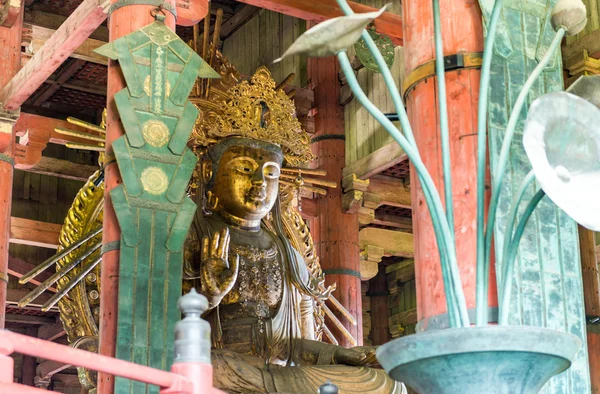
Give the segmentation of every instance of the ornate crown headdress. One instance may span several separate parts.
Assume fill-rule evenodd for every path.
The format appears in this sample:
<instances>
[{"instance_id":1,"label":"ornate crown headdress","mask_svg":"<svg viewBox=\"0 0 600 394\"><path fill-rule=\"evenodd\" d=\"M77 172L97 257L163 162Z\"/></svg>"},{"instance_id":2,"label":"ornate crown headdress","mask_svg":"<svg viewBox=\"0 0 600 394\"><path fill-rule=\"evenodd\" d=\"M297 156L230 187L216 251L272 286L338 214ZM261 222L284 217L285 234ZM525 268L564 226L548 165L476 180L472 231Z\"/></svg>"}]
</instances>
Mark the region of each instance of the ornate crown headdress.
<instances>
[{"instance_id":1,"label":"ornate crown headdress","mask_svg":"<svg viewBox=\"0 0 600 394\"><path fill-rule=\"evenodd\" d=\"M228 136L240 136L270 143L280 146L284 154L284 161L286 166L306 166L314 157L310 148L310 135L303 130L296 116L294 103L287 95L283 89L277 89L276 84L267 68L263 66L258 69L249 81L243 81L228 87L226 98L208 103L205 99L194 100L200 111L192 137L192 145L207 147Z\"/></svg>"}]
</instances>

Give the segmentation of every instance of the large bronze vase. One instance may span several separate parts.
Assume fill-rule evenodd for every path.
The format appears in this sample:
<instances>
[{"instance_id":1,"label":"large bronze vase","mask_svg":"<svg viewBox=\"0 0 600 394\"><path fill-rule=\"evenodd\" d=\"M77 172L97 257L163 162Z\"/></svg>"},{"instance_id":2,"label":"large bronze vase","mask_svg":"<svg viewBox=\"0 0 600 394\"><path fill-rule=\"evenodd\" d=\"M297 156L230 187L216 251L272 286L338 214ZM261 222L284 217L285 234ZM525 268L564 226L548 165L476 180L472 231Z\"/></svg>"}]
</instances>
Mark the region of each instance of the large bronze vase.
<instances>
[{"instance_id":1,"label":"large bronze vase","mask_svg":"<svg viewBox=\"0 0 600 394\"><path fill-rule=\"evenodd\" d=\"M524 326L487 326L483 327L458 328L430 331L400 338L381 346L377 352L377 357L381 364L392 378L405 384L420 394L467 394L476 393L499 394L519 393L524 394L537 394L550 378L568 369L581 346L581 341L576 335L544 328Z\"/></svg>"}]
</instances>

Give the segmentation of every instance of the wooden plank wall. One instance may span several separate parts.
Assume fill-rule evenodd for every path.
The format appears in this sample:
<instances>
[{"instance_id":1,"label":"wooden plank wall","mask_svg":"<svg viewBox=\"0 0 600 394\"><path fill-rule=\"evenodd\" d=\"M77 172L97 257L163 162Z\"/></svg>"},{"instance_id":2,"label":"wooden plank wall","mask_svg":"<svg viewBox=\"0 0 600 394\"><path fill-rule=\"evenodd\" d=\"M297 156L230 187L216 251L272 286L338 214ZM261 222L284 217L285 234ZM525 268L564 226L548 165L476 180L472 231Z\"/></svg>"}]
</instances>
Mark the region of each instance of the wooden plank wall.
<instances>
[{"instance_id":1,"label":"wooden plank wall","mask_svg":"<svg viewBox=\"0 0 600 394\"><path fill-rule=\"evenodd\" d=\"M574 42L580 40L591 33L595 31L600 29L600 0L582 0L585 5L587 10L588 20L586 25L584 29L578 34L574 36L567 36L565 40L566 45L569 46Z\"/></svg>"},{"instance_id":2,"label":"wooden plank wall","mask_svg":"<svg viewBox=\"0 0 600 394\"><path fill-rule=\"evenodd\" d=\"M76 194L83 185L84 182L45 175L36 174L15 169L13 187L12 216L51 223L62 224ZM67 160L77 163L97 166L96 155L88 152L69 149L61 145L49 144L44 152L44 156ZM40 263L54 254L55 250L24 245L10 244L9 253L12 256L33 264Z\"/></svg>"},{"instance_id":3,"label":"wooden plank wall","mask_svg":"<svg viewBox=\"0 0 600 394\"><path fill-rule=\"evenodd\" d=\"M224 41L222 52L244 77L251 76L257 68L263 65L267 66L272 73L274 80L278 83L291 73L295 73L296 77L290 84L297 87L303 87L307 86L306 58L297 56L286 58L281 62L273 64L273 60L278 58L306 29L306 21L263 9L252 19L232 35Z\"/></svg>"},{"instance_id":4,"label":"wooden plank wall","mask_svg":"<svg viewBox=\"0 0 600 394\"><path fill-rule=\"evenodd\" d=\"M355 99L354 100L345 106L346 142L346 166L364 157L378 149L392 142L388 134L367 112ZM364 69L358 71L357 79L370 100L385 113L395 112L391 99L387 93L383 79L381 75ZM402 47L396 47L394 63L391 70L398 87L401 88L404 75L404 51ZM359 0L355 2L379 8L390 2L385 0ZM401 14L401 2L392 2L392 6L387 10L394 13ZM352 48L348 52L350 58L354 57L354 52Z\"/></svg>"}]
</instances>

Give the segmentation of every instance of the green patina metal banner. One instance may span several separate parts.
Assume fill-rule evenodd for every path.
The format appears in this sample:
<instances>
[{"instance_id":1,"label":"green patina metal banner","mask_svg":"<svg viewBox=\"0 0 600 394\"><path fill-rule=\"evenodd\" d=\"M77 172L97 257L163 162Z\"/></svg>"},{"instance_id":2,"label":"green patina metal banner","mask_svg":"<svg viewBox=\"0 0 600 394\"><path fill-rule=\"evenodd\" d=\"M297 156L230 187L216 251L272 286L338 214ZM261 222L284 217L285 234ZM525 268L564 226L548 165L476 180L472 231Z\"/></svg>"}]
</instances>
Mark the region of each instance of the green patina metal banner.
<instances>
[{"instance_id":1,"label":"green patina metal banner","mask_svg":"<svg viewBox=\"0 0 600 394\"><path fill-rule=\"evenodd\" d=\"M584 345L568 371L552 379L541 392L545 394L577 394L590 392L586 332L577 224L547 198L539 205L530 220L520 245L511 304L510 324L541 326L577 334L582 340ZM491 71L491 81L489 95L488 123L491 166L493 170L496 165L507 123L515 101L526 80L545 53L555 34L549 19L556 0L539 1L525 0L506 0L499 23ZM496 245L503 245L507 218L511 203L520 183L531 168L522 144L523 128L527 113L524 109L521 115L511 150L510 162L499 203L495 233ZM530 94L529 102L548 92L563 90L562 66L559 50L555 58L535 84ZM489 19L494 0L480 0L485 22ZM528 201L539 187L535 186L530 189L524 201ZM501 253L501 248L496 248L496 254ZM520 204L522 212L526 204ZM500 274L501 268L495 271Z\"/></svg>"},{"instance_id":2,"label":"green patina metal banner","mask_svg":"<svg viewBox=\"0 0 600 394\"><path fill-rule=\"evenodd\" d=\"M197 108L187 99L198 76L205 78L219 78L218 74L161 21L158 20L150 25L97 49L98 53L119 61L127 87L113 96L126 134L114 141L112 145L124 184L113 189L110 194L121 230L118 324L116 351L117 358L165 370L169 368L173 358L173 339L174 325L180 318L176 303L181 295L182 278L183 244L197 207L185 193L197 160L196 156L186 145L198 115ZM158 393L158 388L127 380L116 378L115 393Z\"/></svg>"}]
</instances>

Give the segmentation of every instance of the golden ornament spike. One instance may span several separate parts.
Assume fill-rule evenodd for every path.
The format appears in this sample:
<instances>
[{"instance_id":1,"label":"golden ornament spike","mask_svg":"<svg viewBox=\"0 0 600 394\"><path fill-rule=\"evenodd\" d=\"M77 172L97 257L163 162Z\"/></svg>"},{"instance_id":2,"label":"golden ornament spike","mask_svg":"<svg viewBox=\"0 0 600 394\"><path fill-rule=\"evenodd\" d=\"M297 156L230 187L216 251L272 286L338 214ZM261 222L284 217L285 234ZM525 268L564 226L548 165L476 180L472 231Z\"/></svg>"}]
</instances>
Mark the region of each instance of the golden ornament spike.
<instances>
[{"instance_id":1,"label":"golden ornament spike","mask_svg":"<svg viewBox=\"0 0 600 394\"><path fill-rule=\"evenodd\" d=\"M67 143L66 145L68 148L75 149L89 150L92 151L105 152L105 148L104 146L88 144L78 143Z\"/></svg>"},{"instance_id":2,"label":"golden ornament spike","mask_svg":"<svg viewBox=\"0 0 600 394\"><path fill-rule=\"evenodd\" d=\"M102 232L102 227L100 227L95 229L84 235L81 239L59 252L40 264L30 271L24 275L19 279L19 283L23 284L27 283L32 279L48 268L52 265L72 252L88 241L95 236Z\"/></svg>"},{"instance_id":3,"label":"golden ornament spike","mask_svg":"<svg viewBox=\"0 0 600 394\"><path fill-rule=\"evenodd\" d=\"M318 169L308 169L300 168L288 167L284 167L280 170L283 172L291 173L296 174L303 174L317 176L326 176L327 174L328 173L324 170Z\"/></svg>"},{"instance_id":4,"label":"golden ornament spike","mask_svg":"<svg viewBox=\"0 0 600 394\"><path fill-rule=\"evenodd\" d=\"M348 330L344 326L330 309L325 304L323 301L317 298L317 301L323 309L327 315L333 323L341 332L351 344L353 346L357 346L356 340Z\"/></svg>"},{"instance_id":5,"label":"golden ornament spike","mask_svg":"<svg viewBox=\"0 0 600 394\"><path fill-rule=\"evenodd\" d=\"M199 48L199 23L198 23L193 26L193 46L194 52L198 54ZM195 91L195 95L198 96L200 95L200 79L197 78L196 81L195 88L194 86ZM206 18L209 18L209 15L207 15Z\"/></svg>"},{"instance_id":6,"label":"golden ornament spike","mask_svg":"<svg viewBox=\"0 0 600 394\"><path fill-rule=\"evenodd\" d=\"M297 90L295 89L293 89L288 92L287 93L288 98L292 99L296 96Z\"/></svg>"},{"instance_id":7,"label":"golden ornament spike","mask_svg":"<svg viewBox=\"0 0 600 394\"><path fill-rule=\"evenodd\" d=\"M106 133L106 130L100 126L90 123L84 121L76 118L71 117L67 117L67 122L84 128L104 134ZM103 112L103 121L105 117L105 112Z\"/></svg>"},{"instance_id":8,"label":"golden ornament spike","mask_svg":"<svg viewBox=\"0 0 600 394\"><path fill-rule=\"evenodd\" d=\"M211 2L209 0L208 7L208 12L204 19L203 41L202 52L202 56L203 60L207 61L208 60L207 55L208 55L209 43L209 36L208 32L210 31L211 6Z\"/></svg>"},{"instance_id":9,"label":"golden ornament spike","mask_svg":"<svg viewBox=\"0 0 600 394\"><path fill-rule=\"evenodd\" d=\"M102 242L98 242L98 243L84 251L81 256L62 268L51 276L45 281L33 290L18 302L18 306L22 308L26 306L35 299L57 281L63 277L76 266L83 261L102 246Z\"/></svg>"},{"instance_id":10,"label":"golden ornament spike","mask_svg":"<svg viewBox=\"0 0 600 394\"><path fill-rule=\"evenodd\" d=\"M322 317L318 315L315 315L315 316L319 322L326 336L332 344L337 345L339 345L339 343L333 334L326 325Z\"/></svg>"},{"instance_id":11,"label":"golden ornament spike","mask_svg":"<svg viewBox=\"0 0 600 394\"><path fill-rule=\"evenodd\" d=\"M95 260L82 267L81 271L74 277L70 279L66 285L42 306L42 311L46 312L52 308L59 301L76 285L97 266L97 264L101 262L102 258L101 256Z\"/></svg>"},{"instance_id":12,"label":"golden ornament spike","mask_svg":"<svg viewBox=\"0 0 600 394\"><path fill-rule=\"evenodd\" d=\"M211 48L210 58L208 62L212 68L215 60L217 48L219 44L220 38L220 33L223 15L223 11L220 7L217 12ZM205 98L208 98L210 93L211 79L206 79L206 88L204 94Z\"/></svg>"},{"instance_id":13,"label":"golden ornament spike","mask_svg":"<svg viewBox=\"0 0 600 394\"><path fill-rule=\"evenodd\" d=\"M356 320L338 300L332 295L327 299L336 307L338 311L342 313L351 324L355 326L357 325L357 321ZM321 291L325 291L324 287L319 286Z\"/></svg>"},{"instance_id":14,"label":"golden ornament spike","mask_svg":"<svg viewBox=\"0 0 600 394\"><path fill-rule=\"evenodd\" d=\"M327 194L327 190L321 188L305 185L297 185L296 183L287 181L280 179L280 183L287 186L291 186L298 187L302 189L322 195L326 195Z\"/></svg>"},{"instance_id":15,"label":"golden ornament spike","mask_svg":"<svg viewBox=\"0 0 600 394\"><path fill-rule=\"evenodd\" d=\"M68 129L60 128L55 128L56 132L63 135L67 135L83 139L104 143L105 141L105 137L81 132Z\"/></svg>"},{"instance_id":16,"label":"golden ornament spike","mask_svg":"<svg viewBox=\"0 0 600 394\"><path fill-rule=\"evenodd\" d=\"M337 187L337 183L333 181L323 180L313 178L309 178L301 176L297 176L285 174L280 174L281 178L286 179L288 179L297 182L299 177L301 178L302 184L308 183L309 184L323 186L331 188L335 188Z\"/></svg>"},{"instance_id":17,"label":"golden ornament spike","mask_svg":"<svg viewBox=\"0 0 600 394\"><path fill-rule=\"evenodd\" d=\"M283 90L287 85L293 81L296 75L295 73L291 73L274 89L277 90Z\"/></svg>"}]
</instances>

